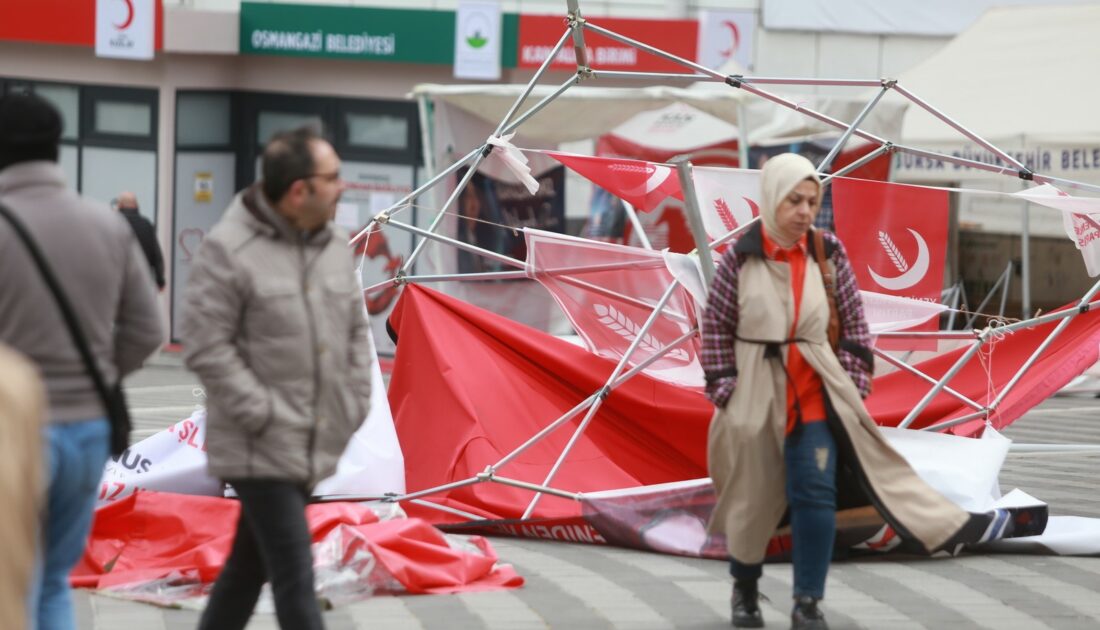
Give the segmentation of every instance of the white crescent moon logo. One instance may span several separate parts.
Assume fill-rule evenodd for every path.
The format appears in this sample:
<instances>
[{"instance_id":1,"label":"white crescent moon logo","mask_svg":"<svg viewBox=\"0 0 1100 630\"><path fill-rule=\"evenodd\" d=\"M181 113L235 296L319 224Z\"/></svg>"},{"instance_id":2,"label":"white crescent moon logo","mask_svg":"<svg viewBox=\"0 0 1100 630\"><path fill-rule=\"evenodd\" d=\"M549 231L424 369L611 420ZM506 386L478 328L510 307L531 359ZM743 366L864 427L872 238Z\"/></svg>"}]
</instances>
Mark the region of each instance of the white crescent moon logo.
<instances>
[{"instance_id":1,"label":"white crescent moon logo","mask_svg":"<svg viewBox=\"0 0 1100 630\"><path fill-rule=\"evenodd\" d=\"M623 193L630 196L645 195L658 188L668 178L671 173L671 168L663 165L653 165L654 170L642 185L631 189L624 189Z\"/></svg>"},{"instance_id":2,"label":"white crescent moon logo","mask_svg":"<svg viewBox=\"0 0 1100 630\"><path fill-rule=\"evenodd\" d=\"M874 281L884 288L893 291L900 291L911 287L921 281L928 271L930 264L930 254L928 246L922 236L915 230L907 228L917 242L918 248L918 255L915 264L901 275L890 278L879 275L868 265L868 270Z\"/></svg>"}]
</instances>

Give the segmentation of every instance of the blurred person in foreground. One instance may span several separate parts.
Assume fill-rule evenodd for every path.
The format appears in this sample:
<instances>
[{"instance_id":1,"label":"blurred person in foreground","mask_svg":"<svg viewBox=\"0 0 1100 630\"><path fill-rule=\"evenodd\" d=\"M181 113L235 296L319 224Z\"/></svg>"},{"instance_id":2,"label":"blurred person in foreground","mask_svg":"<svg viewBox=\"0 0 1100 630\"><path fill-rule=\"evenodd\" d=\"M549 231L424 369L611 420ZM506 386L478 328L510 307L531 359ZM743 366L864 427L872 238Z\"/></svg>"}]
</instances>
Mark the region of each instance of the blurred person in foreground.
<instances>
[{"instance_id":1,"label":"blurred person in foreground","mask_svg":"<svg viewBox=\"0 0 1100 630\"><path fill-rule=\"evenodd\" d=\"M125 191L119 194L114 201L115 206L129 224L135 235L148 262L158 289L163 290L166 286L162 251L157 240L155 228L151 222L140 214L137 198L133 192Z\"/></svg>"},{"instance_id":2,"label":"blurred person in foreground","mask_svg":"<svg viewBox=\"0 0 1100 630\"><path fill-rule=\"evenodd\" d=\"M129 226L105 205L83 199L66 186L57 159L62 120L54 106L34 95L12 95L0 99L0 200L26 228L55 275L72 308L105 383L110 387L138 368L162 343L164 332L148 266ZM112 442L112 430L103 403L58 306L30 253L9 222L0 218L0 339L35 362L45 379L49 407L44 436L48 469L48 493L33 596L39 630L75 628L67 575L82 554L90 526L97 491Z\"/></svg>"},{"instance_id":3,"label":"blurred person in foreground","mask_svg":"<svg viewBox=\"0 0 1100 630\"><path fill-rule=\"evenodd\" d=\"M826 576L834 548L838 470L854 481L861 503L870 504L901 537L927 552L953 546L956 535L983 524L923 482L881 435L861 401L870 393L872 372L871 342L854 274L842 244L832 233L811 229L822 197L822 186L812 162L790 153L768 159L761 173L760 219L721 258L702 320L703 360L707 395L717 408L708 437L708 468L719 498L709 528L726 535L733 579L732 622L735 627L763 627L758 588L766 548L789 506L793 570L792 629L824 629L828 627L817 603L823 598Z\"/></svg>"},{"instance_id":4,"label":"blurred person in foreground","mask_svg":"<svg viewBox=\"0 0 1100 630\"><path fill-rule=\"evenodd\" d=\"M34 562L42 479L41 433L47 417L44 387L36 369L28 360L0 343L0 503L4 508L0 513L0 538L6 546L6 561L0 564L0 628L28 628L28 602Z\"/></svg>"},{"instance_id":5,"label":"blurred person in foreground","mask_svg":"<svg viewBox=\"0 0 1100 630\"><path fill-rule=\"evenodd\" d=\"M182 334L186 365L196 373L207 391L207 447L210 473L232 485L241 501L241 512L231 553L216 582L199 628L229 630L246 627L265 580L271 583L279 626L285 630L307 630L323 627L314 588L310 534L304 514L313 486L333 473L346 444L368 415L370 394L370 333L346 232L331 223L345 185L340 176L340 160L330 144L306 128L275 135L262 152L262 180L238 194L196 254L185 293Z\"/></svg>"}]
</instances>

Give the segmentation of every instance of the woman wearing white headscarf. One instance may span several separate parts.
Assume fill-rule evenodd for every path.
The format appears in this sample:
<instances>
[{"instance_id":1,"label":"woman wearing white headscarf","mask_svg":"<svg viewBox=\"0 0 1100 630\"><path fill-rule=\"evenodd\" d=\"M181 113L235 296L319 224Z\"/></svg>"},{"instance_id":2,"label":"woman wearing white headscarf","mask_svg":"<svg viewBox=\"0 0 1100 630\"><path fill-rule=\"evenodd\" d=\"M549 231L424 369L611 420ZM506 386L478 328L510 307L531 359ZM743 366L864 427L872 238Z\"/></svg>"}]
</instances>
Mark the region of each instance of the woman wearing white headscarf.
<instances>
[{"instance_id":1,"label":"woman wearing white headscarf","mask_svg":"<svg viewBox=\"0 0 1100 630\"><path fill-rule=\"evenodd\" d=\"M870 338L854 276L843 245L828 231L815 236L812 227L822 196L822 186L811 162L796 154L783 154L766 161L761 176L760 220L725 253L717 271L703 318L703 365L707 380L707 395L717 408L708 439L708 467L719 497L709 528L726 535L734 584L732 605L734 627L763 627L757 584L767 546L789 506L794 571L792 628L828 628L816 603L821 600L834 543L838 468L851 473L865 497L904 541L928 552L950 545L961 529L984 525L921 481L904 460L884 441L861 401L870 392L872 365ZM828 329L839 324L839 342L830 343ZM832 323L828 292L833 294L836 305ZM817 248L823 249L824 269L818 265ZM826 292L825 279L833 280L834 291Z\"/></svg>"}]
</instances>

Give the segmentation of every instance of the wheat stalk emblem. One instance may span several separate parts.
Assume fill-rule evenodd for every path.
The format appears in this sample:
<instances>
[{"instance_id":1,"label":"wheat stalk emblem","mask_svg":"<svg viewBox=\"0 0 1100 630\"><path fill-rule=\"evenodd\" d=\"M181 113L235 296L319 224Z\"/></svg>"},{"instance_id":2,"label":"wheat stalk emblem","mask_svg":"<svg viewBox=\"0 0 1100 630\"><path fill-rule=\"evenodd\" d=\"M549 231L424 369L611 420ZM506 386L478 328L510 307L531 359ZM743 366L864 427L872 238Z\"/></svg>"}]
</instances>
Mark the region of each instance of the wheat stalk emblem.
<instances>
[{"instance_id":1,"label":"wheat stalk emblem","mask_svg":"<svg viewBox=\"0 0 1100 630\"><path fill-rule=\"evenodd\" d=\"M598 321L613 332L621 336L626 342L633 342L642 328L627 316L610 305L593 304L593 308L598 316ZM660 353L666 347L651 334L646 334L637 345L639 349L652 354ZM668 352L666 356L687 362L690 358L683 349L677 348Z\"/></svg>"},{"instance_id":2,"label":"wheat stalk emblem","mask_svg":"<svg viewBox=\"0 0 1100 630\"><path fill-rule=\"evenodd\" d=\"M878 231L878 239L884 250L890 258L898 270L903 273L909 270L909 265L905 258L887 233L883 231Z\"/></svg>"},{"instance_id":3,"label":"wheat stalk emblem","mask_svg":"<svg viewBox=\"0 0 1100 630\"><path fill-rule=\"evenodd\" d=\"M732 230L738 226L738 223L734 217L728 205L723 198L717 198L714 202L716 212L727 230Z\"/></svg>"}]
</instances>

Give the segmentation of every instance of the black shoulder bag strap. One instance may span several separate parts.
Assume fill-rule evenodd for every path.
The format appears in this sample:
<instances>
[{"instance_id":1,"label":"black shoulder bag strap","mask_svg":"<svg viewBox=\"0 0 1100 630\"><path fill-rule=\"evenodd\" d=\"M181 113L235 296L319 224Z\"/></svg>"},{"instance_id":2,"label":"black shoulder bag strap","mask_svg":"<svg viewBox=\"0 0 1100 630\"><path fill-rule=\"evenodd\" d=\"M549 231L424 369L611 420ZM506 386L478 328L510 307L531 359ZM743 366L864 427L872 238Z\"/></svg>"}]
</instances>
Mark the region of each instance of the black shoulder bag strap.
<instances>
[{"instance_id":1,"label":"black shoulder bag strap","mask_svg":"<svg viewBox=\"0 0 1100 630\"><path fill-rule=\"evenodd\" d=\"M84 363L96 390L100 397L111 426L110 446L112 455L119 456L128 447L131 422L120 380L113 388L108 388L98 367L73 309L38 245L23 224L10 209L0 203L0 214L9 222L35 262L43 279L51 292L61 313L75 345Z\"/></svg>"}]
</instances>

